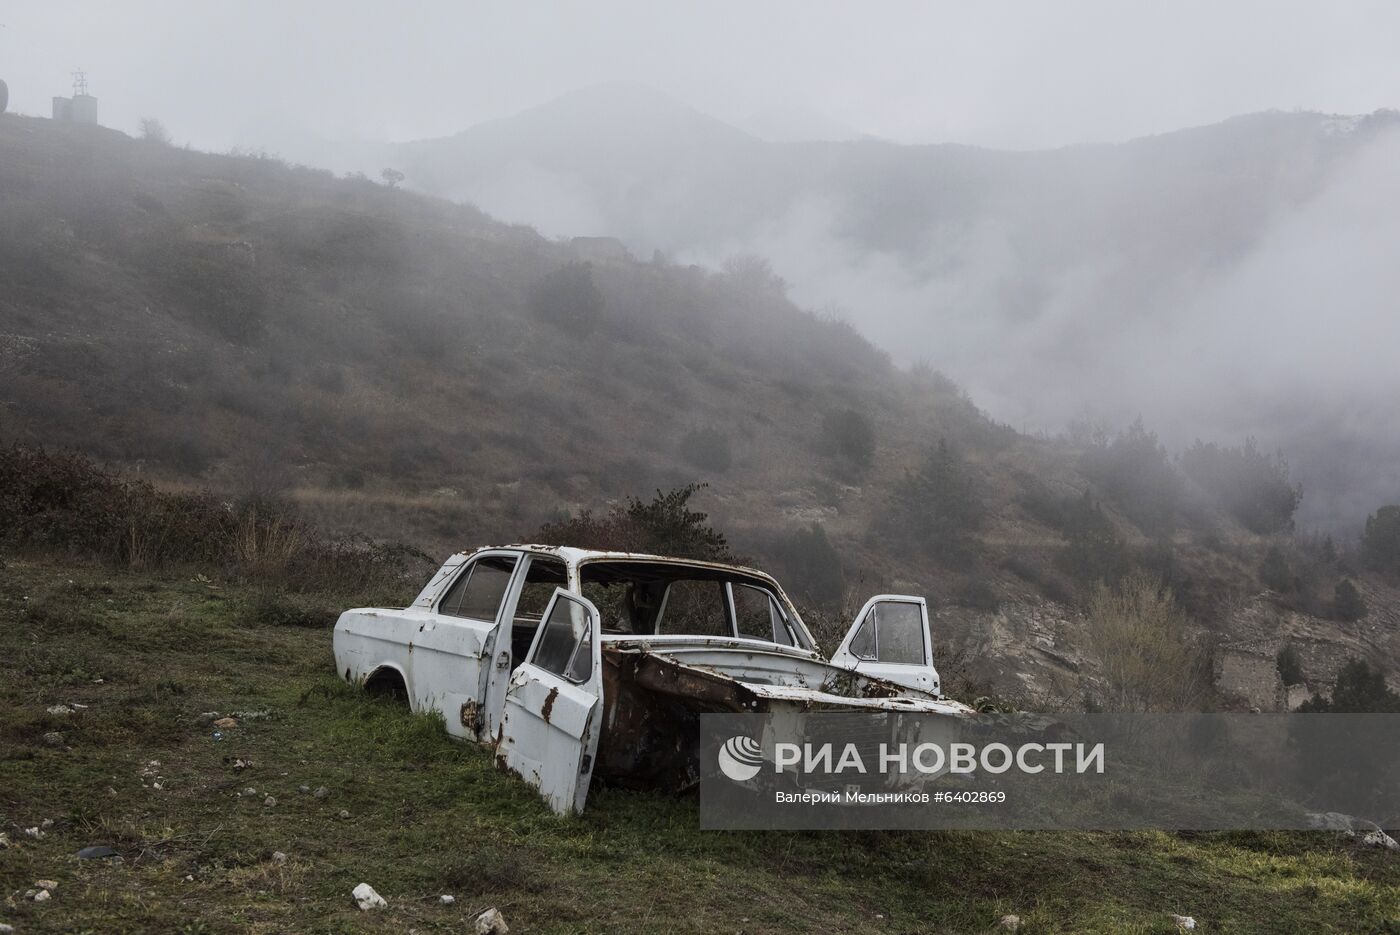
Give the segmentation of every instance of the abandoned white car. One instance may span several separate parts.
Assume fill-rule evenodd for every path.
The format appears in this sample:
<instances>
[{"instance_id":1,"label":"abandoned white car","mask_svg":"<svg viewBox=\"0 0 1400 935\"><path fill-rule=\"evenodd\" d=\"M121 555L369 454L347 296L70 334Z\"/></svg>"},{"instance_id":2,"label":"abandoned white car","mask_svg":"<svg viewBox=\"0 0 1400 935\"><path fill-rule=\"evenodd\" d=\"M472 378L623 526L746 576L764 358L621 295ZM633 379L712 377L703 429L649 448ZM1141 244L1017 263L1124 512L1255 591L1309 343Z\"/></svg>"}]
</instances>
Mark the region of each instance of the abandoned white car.
<instances>
[{"instance_id":1,"label":"abandoned white car","mask_svg":"<svg viewBox=\"0 0 1400 935\"><path fill-rule=\"evenodd\" d=\"M441 712L452 735L496 744L498 762L532 783L559 814L582 810L592 779L627 786L684 790L698 782L699 714L871 709L966 716L972 709L941 697L924 598L883 594L869 599L829 662L821 656L811 635L777 581L756 570L701 561L540 545L513 545L453 555L407 609L354 609L341 614L334 630L334 656L338 672L349 682L403 691L413 711Z\"/></svg>"}]
</instances>

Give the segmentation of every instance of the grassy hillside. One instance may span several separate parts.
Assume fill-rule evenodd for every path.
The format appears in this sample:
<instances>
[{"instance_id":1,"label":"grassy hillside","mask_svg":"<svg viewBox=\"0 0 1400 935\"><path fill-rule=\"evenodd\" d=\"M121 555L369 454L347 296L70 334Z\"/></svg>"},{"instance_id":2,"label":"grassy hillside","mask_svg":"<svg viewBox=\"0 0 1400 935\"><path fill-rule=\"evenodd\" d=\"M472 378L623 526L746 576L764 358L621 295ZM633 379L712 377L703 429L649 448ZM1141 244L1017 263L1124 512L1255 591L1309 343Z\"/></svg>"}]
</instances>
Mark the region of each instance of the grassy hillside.
<instances>
[{"instance_id":1,"label":"grassy hillside","mask_svg":"<svg viewBox=\"0 0 1400 935\"><path fill-rule=\"evenodd\" d=\"M1252 450L1208 450L1176 465L1148 432L1044 441L991 422L951 383L934 372L901 370L845 324L797 309L761 261L738 263L721 272L625 258L585 260L574 246L495 221L472 208L256 156L204 154L131 139L113 131L10 116L0 119L0 440L77 449L159 485L235 499L291 498L325 530L407 542L436 553L527 536L549 519L700 480L710 484L696 499L745 555L774 570L804 601L839 621L872 591L928 593L938 607L939 646L959 649L970 680L1072 704L1093 661L1083 658L1072 616L1096 583L1142 567L1168 582L1201 629L1226 632L1233 607L1260 594L1263 562L1272 547L1287 567L1281 605L1325 617L1333 587L1359 567L1289 535L1296 498L1285 468ZM1389 623L1367 636L1390 669L1400 646ZM1373 604L1395 604L1393 591L1377 579L1366 586Z\"/></svg>"},{"instance_id":2,"label":"grassy hillside","mask_svg":"<svg viewBox=\"0 0 1400 935\"><path fill-rule=\"evenodd\" d=\"M448 741L439 724L345 687L333 677L328 629L284 624L254 588L214 582L192 569L154 574L114 572L88 564L9 557L0 573L0 830L11 844L0 851L0 920L23 932L461 932L474 912L496 905L516 932L778 932L961 933L990 931L1002 914L1018 914L1026 933L1173 932L1169 913L1192 915L1200 932L1387 932L1400 925L1400 863L1387 853L1345 847L1332 836L1292 834L871 833L867 834L701 833L693 800L607 790L594 795L584 817L559 821L521 783L494 769L488 751ZM349 891L367 881L389 901L388 910L361 913ZM123 861L75 859L77 849L110 844ZM23 898L40 879L58 882L47 903ZM213 713L237 717L236 728L215 728ZM363 595L345 592L324 599L355 604Z\"/></svg>"},{"instance_id":3,"label":"grassy hillside","mask_svg":"<svg viewBox=\"0 0 1400 935\"><path fill-rule=\"evenodd\" d=\"M0 126L0 315L5 327L0 389L8 402L0 432L70 446L163 476L235 483L249 476L393 503L450 490L436 528L414 529L440 539L500 535L565 506L710 473L724 475L727 487L774 494L825 479L833 499L836 468L818 456L820 419L829 410L854 407L878 422L881 453L873 479L892 477L922 436L986 424L949 386L912 383L848 328L796 310L768 279L641 263L596 266L549 293L549 279L577 259L568 247L492 221L473 210L258 158L220 157L137 143L114 133L9 117ZM713 431L729 453L702 469L679 454L688 434ZM284 478L267 479L263 463L246 463L258 448L270 449Z\"/></svg>"}]
</instances>

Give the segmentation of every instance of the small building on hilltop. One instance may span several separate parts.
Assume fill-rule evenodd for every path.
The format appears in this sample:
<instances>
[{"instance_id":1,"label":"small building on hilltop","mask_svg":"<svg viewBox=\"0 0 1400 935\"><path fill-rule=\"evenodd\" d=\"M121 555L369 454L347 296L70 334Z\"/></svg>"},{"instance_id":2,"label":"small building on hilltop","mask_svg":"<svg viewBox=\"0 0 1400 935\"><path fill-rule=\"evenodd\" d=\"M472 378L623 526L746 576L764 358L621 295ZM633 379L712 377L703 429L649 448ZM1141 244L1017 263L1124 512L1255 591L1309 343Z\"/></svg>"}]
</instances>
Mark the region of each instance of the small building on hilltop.
<instances>
[{"instance_id":1,"label":"small building on hilltop","mask_svg":"<svg viewBox=\"0 0 1400 935\"><path fill-rule=\"evenodd\" d=\"M86 74L80 70L74 73L74 86L72 98L58 96L52 97L52 120L95 126L98 124L96 97L88 93Z\"/></svg>"}]
</instances>

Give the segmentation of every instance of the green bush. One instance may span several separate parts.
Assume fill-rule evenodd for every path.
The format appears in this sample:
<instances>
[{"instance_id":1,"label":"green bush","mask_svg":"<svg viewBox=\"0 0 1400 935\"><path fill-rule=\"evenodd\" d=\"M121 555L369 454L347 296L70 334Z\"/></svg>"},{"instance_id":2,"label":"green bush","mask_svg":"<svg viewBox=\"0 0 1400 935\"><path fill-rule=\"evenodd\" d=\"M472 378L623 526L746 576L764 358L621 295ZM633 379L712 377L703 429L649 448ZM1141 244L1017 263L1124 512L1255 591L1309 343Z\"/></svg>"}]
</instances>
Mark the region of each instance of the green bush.
<instances>
[{"instance_id":1,"label":"green bush","mask_svg":"<svg viewBox=\"0 0 1400 935\"><path fill-rule=\"evenodd\" d=\"M1291 644L1286 644L1278 653L1276 657L1276 666L1283 684L1287 686L1303 684L1304 678L1300 657L1295 647Z\"/></svg>"},{"instance_id":2,"label":"green bush","mask_svg":"<svg viewBox=\"0 0 1400 935\"><path fill-rule=\"evenodd\" d=\"M1333 616L1339 620L1351 622L1364 618L1369 612L1363 597L1352 581L1343 578L1335 587L1333 603Z\"/></svg>"},{"instance_id":3,"label":"green bush","mask_svg":"<svg viewBox=\"0 0 1400 935\"><path fill-rule=\"evenodd\" d=\"M1370 567L1390 574L1400 574L1400 505L1386 505L1367 518L1361 544L1363 558Z\"/></svg>"}]
</instances>

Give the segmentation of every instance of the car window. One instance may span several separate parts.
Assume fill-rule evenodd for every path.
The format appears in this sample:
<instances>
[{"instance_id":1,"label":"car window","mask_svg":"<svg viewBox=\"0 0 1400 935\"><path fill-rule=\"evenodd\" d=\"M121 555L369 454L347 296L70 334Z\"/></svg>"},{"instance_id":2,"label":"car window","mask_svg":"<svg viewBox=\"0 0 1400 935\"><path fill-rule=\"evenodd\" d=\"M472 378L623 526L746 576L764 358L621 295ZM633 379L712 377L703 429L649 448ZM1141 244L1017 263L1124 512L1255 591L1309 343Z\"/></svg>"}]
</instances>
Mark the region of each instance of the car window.
<instances>
[{"instance_id":1,"label":"car window","mask_svg":"<svg viewBox=\"0 0 1400 935\"><path fill-rule=\"evenodd\" d=\"M540 620L556 588L567 586L567 572L565 563L554 559L531 557L514 613L516 622L535 624Z\"/></svg>"},{"instance_id":2,"label":"car window","mask_svg":"<svg viewBox=\"0 0 1400 935\"><path fill-rule=\"evenodd\" d=\"M732 590L738 635L789 644L791 639L776 608L773 598L767 591L757 587L734 583Z\"/></svg>"},{"instance_id":3,"label":"car window","mask_svg":"<svg viewBox=\"0 0 1400 935\"><path fill-rule=\"evenodd\" d=\"M920 608L916 603L885 601L876 605L872 610L877 629L876 660L881 663L904 664L924 664L925 658L923 616Z\"/></svg>"},{"instance_id":4,"label":"car window","mask_svg":"<svg viewBox=\"0 0 1400 935\"><path fill-rule=\"evenodd\" d=\"M531 661L539 667L575 682L586 682L592 675L592 629L589 625L587 609L577 601L560 596L545 622Z\"/></svg>"},{"instance_id":5,"label":"car window","mask_svg":"<svg viewBox=\"0 0 1400 935\"><path fill-rule=\"evenodd\" d=\"M876 650L875 641L875 615L872 608L872 612L867 614L849 644L849 651L858 658L870 660L875 659Z\"/></svg>"},{"instance_id":6,"label":"car window","mask_svg":"<svg viewBox=\"0 0 1400 935\"><path fill-rule=\"evenodd\" d=\"M462 572L439 604L439 613L489 622L494 621L506 592L516 561L515 556L489 556L478 559Z\"/></svg>"},{"instance_id":7,"label":"car window","mask_svg":"<svg viewBox=\"0 0 1400 935\"><path fill-rule=\"evenodd\" d=\"M732 636L722 582L717 580L682 579L670 582L657 631L658 633L706 636Z\"/></svg>"}]
</instances>

